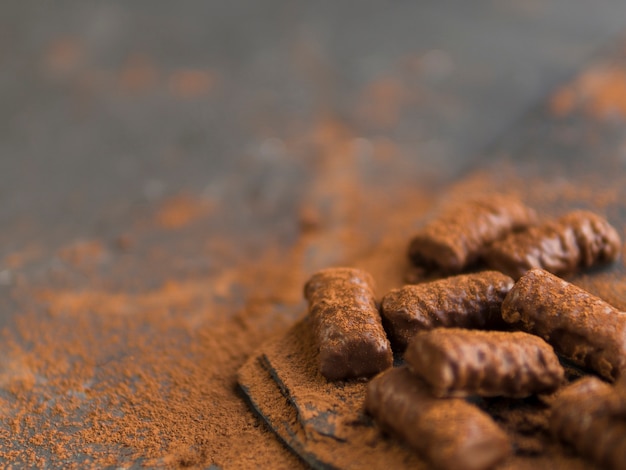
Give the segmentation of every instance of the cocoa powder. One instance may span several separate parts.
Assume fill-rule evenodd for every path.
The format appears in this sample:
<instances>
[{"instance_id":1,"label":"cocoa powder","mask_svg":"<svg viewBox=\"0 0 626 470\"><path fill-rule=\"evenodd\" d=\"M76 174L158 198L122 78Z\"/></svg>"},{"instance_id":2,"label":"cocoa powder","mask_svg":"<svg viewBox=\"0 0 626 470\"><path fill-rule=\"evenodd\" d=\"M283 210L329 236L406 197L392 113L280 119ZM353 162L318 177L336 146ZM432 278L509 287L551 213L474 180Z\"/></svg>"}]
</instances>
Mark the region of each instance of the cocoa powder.
<instances>
[{"instance_id":1,"label":"cocoa powder","mask_svg":"<svg viewBox=\"0 0 626 470\"><path fill-rule=\"evenodd\" d=\"M10 314L0 342L0 461L13 468L34 467L89 468L143 466L168 468L217 466L221 468L298 468L304 466L253 413L237 388L236 372L269 335L283 333L303 311L302 285L316 269L348 260L358 267L376 266L376 274L389 273L380 281L378 295L399 282L403 276L405 235L434 199L431 189L402 184L390 192L385 181L377 181L354 152L354 135L335 120L323 120L303 142L288 143L295 146L315 146L315 157L306 166L314 181L300 197L293 214L286 213L286 229L263 222L252 230L237 229L236 214L224 212L232 206L243 211L248 201L231 201L229 208L214 205L203 197L186 193L163 201L149 213L143 212L110 236L69 243L54 253L39 248L9 255L14 283L2 291L2 304ZM367 168L392 166L400 158L386 153L384 159L367 162ZM328 196L339 203L328 207ZM385 226L372 223L385 217ZM391 203L398 211L387 214Z\"/></svg>"},{"instance_id":2,"label":"cocoa powder","mask_svg":"<svg viewBox=\"0 0 626 470\"><path fill-rule=\"evenodd\" d=\"M236 217L196 196L186 195L165 202L155 209L153 217L142 216L118 230L129 243L101 237L83 244L71 242L57 254L34 246L10 256L14 283L2 291L2 306L12 313L0 341L0 460L16 469L28 466L73 468L144 465L151 467L296 468L305 466L252 411L237 389L237 371L272 334L282 335L305 312L301 291L304 281L318 269L335 265L351 266L371 271L377 284L377 298L402 284L408 266L406 242L429 210L436 210L436 200L459 200L503 189L548 213L584 204L616 221L614 207L621 199L621 180L609 187L600 180L566 183L538 178L536 182L517 178L515 172L481 171L466 176L441 192L415 183L414 175L381 178L385 168L403 168L407 160L388 146L375 146L372 159L365 162L354 154L355 135L336 120L322 120L305 142L317 156L305 166L313 181L299 198L284 236L276 225L264 231L215 231L222 220ZM553 445L524 434L528 428L545 429L546 414L536 406L502 403L501 422L525 454L508 468L529 468L548 461L557 468L587 468L587 462L554 449ZM580 274L570 279L623 309L626 287L619 267L613 272ZM280 391L272 389L267 369L253 369L254 385L279 418L289 423L296 419ZM399 447L382 435L366 434L384 446ZM400 447L395 456L401 462L408 450ZM335 447L319 448L323 456L336 451Z\"/></svg>"}]
</instances>

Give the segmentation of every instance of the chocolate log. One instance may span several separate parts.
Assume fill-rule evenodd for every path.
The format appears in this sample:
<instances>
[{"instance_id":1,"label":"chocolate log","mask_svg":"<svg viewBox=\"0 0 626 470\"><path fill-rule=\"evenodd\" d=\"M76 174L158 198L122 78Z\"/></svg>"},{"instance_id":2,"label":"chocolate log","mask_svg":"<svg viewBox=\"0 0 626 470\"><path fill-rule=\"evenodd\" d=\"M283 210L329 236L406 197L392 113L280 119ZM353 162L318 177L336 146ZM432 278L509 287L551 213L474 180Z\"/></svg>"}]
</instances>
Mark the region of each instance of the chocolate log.
<instances>
[{"instance_id":1,"label":"chocolate log","mask_svg":"<svg viewBox=\"0 0 626 470\"><path fill-rule=\"evenodd\" d=\"M501 303L515 282L510 277L495 271L487 271L480 273L461 275L417 285L408 285L390 292L382 299L381 310L386 328L395 347L402 351L406 348L410 340L418 331L432 329L438 327L458 327L476 329L502 329L506 324L500 315Z\"/></svg>"},{"instance_id":2,"label":"chocolate log","mask_svg":"<svg viewBox=\"0 0 626 470\"><path fill-rule=\"evenodd\" d=\"M621 247L620 237L615 229L601 216L587 211L575 211L560 218L535 227L531 227L524 231L510 234L503 239L495 242L488 249L484 257L488 265L517 279L530 269L541 268L555 274L565 274L598 264L614 261L619 255Z\"/></svg>"},{"instance_id":3,"label":"chocolate log","mask_svg":"<svg viewBox=\"0 0 626 470\"><path fill-rule=\"evenodd\" d=\"M526 227L536 220L535 212L514 197L496 194L470 200L449 208L419 231L410 242L409 255L412 261L419 266L434 266L446 272L459 272L477 259L486 246L510 232Z\"/></svg>"},{"instance_id":4,"label":"chocolate log","mask_svg":"<svg viewBox=\"0 0 626 470\"><path fill-rule=\"evenodd\" d=\"M558 393L553 402L550 424L551 432L555 438L573 447L577 453L590 459L595 462L603 468L612 469L623 469L626 462L626 422L623 417L623 403L616 394L612 386L594 377L585 377L568 386Z\"/></svg>"},{"instance_id":5,"label":"chocolate log","mask_svg":"<svg viewBox=\"0 0 626 470\"><path fill-rule=\"evenodd\" d=\"M539 337L521 332L502 332L442 328L416 334L405 354L405 359L410 369L426 381L436 396L465 396L470 395L493 396L503 396L519 398L539 393L551 393L559 387L564 378L564 371L552 347Z\"/></svg>"},{"instance_id":6,"label":"chocolate log","mask_svg":"<svg viewBox=\"0 0 626 470\"><path fill-rule=\"evenodd\" d=\"M373 280L369 274L361 270L350 268L331 268L316 272L306 284L304 290L305 296L309 302L309 312L313 319L319 352L319 370L329 380L337 380L371 376L391 366L393 358L391 348L382 325L380 315L376 306L373 290Z\"/></svg>"},{"instance_id":7,"label":"chocolate log","mask_svg":"<svg viewBox=\"0 0 626 470\"><path fill-rule=\"evenodd\" d=\"M506 297L502 306L502 317L509 323L519 323L523 330L540 336L553 346L557 352L568 358L578 365L592 369L607 379L615 380L626 365L626 313L619 311L607 303L582 289L567 282L541 269L533 269L521 277Z\"/></svg>"},{"instance_id":8,"label":"chocolate log","mask_svg":"<svg viewBox=\"0 0 626 470\"><path fill-rule=\"evenodd\" d=\"M368 385L365 404L366 411L372 415L383 430L396 436L407 443L436 468L455 470L461 468L468 470L479 470L491 468L511 454L511 447L508 437L488 415L475 406L462 399L439 399L431 396L427 385L409 371L406 366L389 370L375 377Z\"/></svg>"}]
</instances>

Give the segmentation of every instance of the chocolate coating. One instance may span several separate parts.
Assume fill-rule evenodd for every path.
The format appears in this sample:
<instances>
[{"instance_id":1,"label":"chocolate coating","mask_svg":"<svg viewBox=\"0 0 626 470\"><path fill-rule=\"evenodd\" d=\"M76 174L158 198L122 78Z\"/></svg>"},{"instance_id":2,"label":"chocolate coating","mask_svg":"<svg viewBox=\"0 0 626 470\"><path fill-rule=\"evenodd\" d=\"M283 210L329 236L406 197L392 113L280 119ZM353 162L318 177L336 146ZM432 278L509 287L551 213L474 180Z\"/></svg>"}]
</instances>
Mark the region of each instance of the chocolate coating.
<instances>
[{"instance_id":1,"label":"chocolate coating","mask_svg":"<svg viewBox=\"0 0 626 470\"><path fill-rule=\"evenodd\" d=\"M541 268L556 274L565 274L598 264L614 261L619 255L621 247L621 240L616 230L602 217L588 211L574 211L560 218L535 227L531 227L524 231L510 234L503 239L495 242L488 249L484 257L488 265L517 279L527 271L534 268Z\"/></svg>"},{"instance_id":2,"label":"chocolate coating","mask_svg":"<svg viewBox=\"0 0 626 470\"><path fill-rule=\"evenodd\" d=\"M413 262L418 265L435 266L444 271L452 273L459 272L476 260L487 245L502 237L511 231L527 227L535 221L536 216L534 211L512 196L500 195L495 194L473 199L449 208L419 231L410 242L409 255Z\"/></svg>"},{"instance_id":3,"label":"chocolate coating","mask_svg":"<svg viewBox=\"0 0 626 470\"><path fill-rule=\"evenodd\" d=\"M511 454L511 445L507 436L487 414L462 399L439 399L431 396L427 385L409 371L406 366L389 370L375 377L368 385L365 403L365 408L375 419L382 429L398 437L407 443L436 468L455 470L461 468L468 470L478 470L491 468Z\"/></svg>"},{"instance_id":4,"label":"chocolate coating","mask_svg":"<svg viewBox=\"0 0 626 470\"><path fill-rule=\"evenodd\" d=\"M438 327L458 327L474 329L501 329L506 325L501 316L500 310L502 302L514 283L512 278L496 271L487 271L479 273L457 276L417 285L409 285L391 291L382 299L381 310L386 328L395 347L402 351L406 348L412 337L419 331L432 329Z\"/></svg>"},{"instance_id":5,"label":"chocolate coating","mask_svg":"<svg viewBox=\"0 0 626 470\"><path fill-rule=\"evenodd\" d=\"M568 358L578 365L590 368L609 380L615 380L626 365L626 313L619 311L607 303L582 289L567 282L541 269L533 269L521 277L506 297L502 306L502 316L509 323L519 323L523 330L540 336L553 346L557 352Z\"/></svg>"},{"instance_id":6,"label":"chocolate coating","mask_svg":"<svg viewBox=\"0 0 626 470\"><path fill-rule=\"evenodd\" d=\"M361 270L350 268L330 268L315 273L306 284L304 290L305 296L309 302L309 313L314 321L316 338L319 349L319 370L329 381L371 376L391 366L393 360L391 347L384 331L373 293L373 280L369 274Z\"/></svg>"},{"instance_id":7,"label":"chocolate coating","mask_svg":"<svg viewBox=\"0 0 626 470\"><path fill-rule=\"evenodd\" d=\"M626 462L626 422L623 418L624 406L612 386L594 377L588 376L573 383L558 393L553 403L550 424L551 432L555 438L573 447L577 453L594 461L603 468L612 469L623 469Z\"/></svg>"},{"instance_id":8,"label":"chocolate coating","mask_svg":"<svg viewBox=\"0 0 626 470\"><path fill-rule=\"evenodd\" d=\"M564 378L564 371L552 347L539 337L521 332L505 332L439 328L434 330L418 333L410 344L405 354L405 359L412 371L424 379L431 387L434 394L438 396L465 396L470 395L493 396L503 396L519 398L539 393L551 393L559 387Z\"/></svg>"}]
</instances>

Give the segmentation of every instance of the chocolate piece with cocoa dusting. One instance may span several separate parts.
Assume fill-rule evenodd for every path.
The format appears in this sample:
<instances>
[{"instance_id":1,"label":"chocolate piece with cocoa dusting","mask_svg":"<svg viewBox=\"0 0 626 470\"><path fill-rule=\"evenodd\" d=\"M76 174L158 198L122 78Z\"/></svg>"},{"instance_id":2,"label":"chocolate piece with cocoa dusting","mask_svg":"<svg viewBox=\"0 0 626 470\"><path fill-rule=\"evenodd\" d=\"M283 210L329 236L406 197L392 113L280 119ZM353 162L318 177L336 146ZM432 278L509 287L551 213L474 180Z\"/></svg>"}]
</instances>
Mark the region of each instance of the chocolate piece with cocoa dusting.
<instances>
[{"instance_id":1,"label":"chocolate piece with cocoa dusting","mask_svg":"<svg viewBox=\"0 0 626 470\"><path fill-rule=\"evenodd\" d=\"M520 328L543 338L554 347L556 351L580 366L591 368L604 377L610 380L615 380L626 365L626 313L619 311L599 298L541 269L533 269L521 277L506 297L502 306L502 317L510 323L519 323Z\"/></svg>"},{"instance_id":2,"label":"chocolate piece with cocoa dusting","mask_svg":"<svg viewBox=\"0 0 626 470\"><path fill-rule=\"evenodd\" d=\"M515 197L497 194L493 194L470 200L449 208L419 231L410 242L409 256L416 265L434 266L445 272L458 273L478 259L485 247L512 231L525 228L535 222L536 213Z\"/></svg>"},{"instance_id":3,"label":"chocolate piece with cocoa dusting","mask_svg":"<svg viewBox=\"0 0 626 470\"><path fill-rule=\"evenodd\" d=\"M285 443L315 469L382 468L426 470L430 467L413 451L396 440L382 438L372 419L364 413L362 407L368 383L358 380L329 382L319 373L316 354L316 343L310 317L306 316L285 334L271 339L263 345L238 373L239 384L250 401L265 421Z\"/></svg>"},{"instance_id":4,"label":"chocolate piece with cocoa dusting","mask_svg":"<svg viewBox=\"0 0 626 470\"><path fill-rule=\"evenodd\" d=\"M461 275L417 285L410 285L393 290L383 297L381 308L384 324L395 347L400 351L404 351L412 337L419 331L440 327L458 327L474 329L503 329L507 324L502 319L500 311L502 302L514 283L512 278L496 271L487 271L466 275Z\"/></svg>"},{"instance_id":5,"label":"chocolate piece with cocoa dusting","mask_svg":"<svg viewBox=\"0 0 626 470\"><path fill-rule=\"evenodd\" d=\"M534 268L542 268L555 274L564 274L571 273L579 269L613 261L620 255L621 241L616 230L603 217L588 211L574 211L554 221L549 221L539 226L531 227L524 231L510 234L503 239L495 242L490 246L485 255L485 261L491 267L506 273L515 278L519 278L527 271Z\"/></svg>"},{"instance_id":6,"label":"chocolate piece with cocoa dusting","mask_svg":"<svg viewBox=\"0 0 626 470\"><path fill-rule=\"evenodd\" d=\"M410 447L398 439L384 437L372 419L363 412L362 405L365 399L368 383L361 381L328 382L318 371L315 340L311 317L306 316L286 333L269 340L253 355L239 372L239 382L243 391L263 419L285 443L315 469L382 468L424 470L433 468L433 464L425 461ZM501 469L518 469L545 468L563 470L584 470L589 468L588 463L552 440L548 429L549 409L543 399L546 394L519 400L499 397L476 400L480 408L491 415L504 430L513 444L515 455L501 464ZM464 399L455 398L444 400L452 406L456 404L467 405Z\"/></svg>"},{"instance_id":7,"label":"chocolate piece with cocoa dusting","mask_svg":"<svg viewBox=\"0 0 626 470\"><path fill-rule=\"evenodd\" d=\"M537 336L521 332L503 332L440 328L434 330L418 333L407 349L405 359L410 369L426 381L436 396L466 396L470 395L491 396L504 396L520 398L539 393L551 393L560 386L564 378L564 371L551 346Z\"/></svg>"},{"instance_id":8,"label":"chocolate piece with cocoa dusting","mask_svg":"<svg viewBox=\"0 0 626 470\"><path fill-rule=\"evenodd\" d=\"M368 386L365 404L366 410L372 415L382 428L403 440L425 457L438 469L454 469L463 468L469 470L489 469L506 458L512 453L511 445L508 437L488 415L475 406L460 399L440 399L432 397L427 385L422 380L411 373L407 367L399 367L385 372L374 378Z\"/></svg>"},{"instance_id":9,"label":"chocolate piece with cocoa dusting","mask_svg":"<svg viewBox=\"0 0 626 470\"><path fill-rule=\"evenodd\" d=\"M305 296L309 302L309 312L314 321L316 336L319 348L319 370L329 381L371 376L391 366L393 359L391 347L385 333L375 301L373 289L373 281L370 275L364 271L352 268L330 268L315 273L306 284L304 290Z\"/></svg>"},{"instance_id":10,"label":"chocolate piece with cocoa dusting","mask_svg":"<svg viewBox=\"0 0 626 470\"><path fill-rule=\"evenodd\" d=\"M624 410L623 403L612 386L594 377L588 376L577 381L560 391L557 395L552 406L551 429L553 436L557 439L571 446L580 454L592 460L604 468L617 470L623 469L626 462L626 422L623 415Z\"/></svg>"}]
</instances>

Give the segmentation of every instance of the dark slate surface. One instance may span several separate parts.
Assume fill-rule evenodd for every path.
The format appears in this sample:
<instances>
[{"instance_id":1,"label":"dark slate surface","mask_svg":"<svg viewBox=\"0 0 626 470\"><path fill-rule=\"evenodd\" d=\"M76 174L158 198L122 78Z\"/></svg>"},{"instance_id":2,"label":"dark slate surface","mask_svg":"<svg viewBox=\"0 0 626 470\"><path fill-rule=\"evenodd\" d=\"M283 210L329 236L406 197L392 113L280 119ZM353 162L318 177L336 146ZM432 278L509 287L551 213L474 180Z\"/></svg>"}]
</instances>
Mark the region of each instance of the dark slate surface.
<instances>
[{"instance_id":1,"label":"dark slate surface","mask_svg":"<svg viewBox=\"0 0 626 470\"><path fill-rule=\"evenodd\" d=\"M295 136L322 112L347 119L363 137L385 136L405 151L416 180L426 167L439 169L444 176L461 171L490 142L559 82L576 70L591 53L626 26L626 4L620 0L580 1L448 1L287 2L283 1L181 2L57 2L9 1L0 6L0 224L0 254L9 253L32 241L53 247L74 237L114 231L115 223L163 196L185 189L227 196L226 179L242 193L252 191L259 172L259 163L277 141ZM386 120L363 111L366 88L379 81L394 103ZM175 91L176 74L191 69L206 73L189 95ZM411 96L394 96L399 88Z\"/></svg>"}]
</instances>

